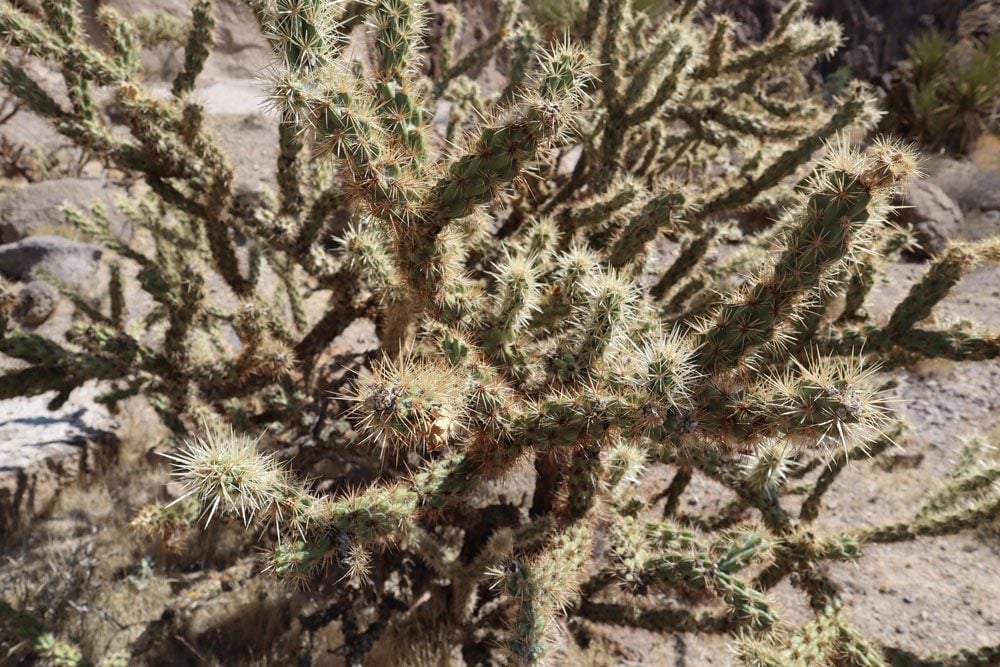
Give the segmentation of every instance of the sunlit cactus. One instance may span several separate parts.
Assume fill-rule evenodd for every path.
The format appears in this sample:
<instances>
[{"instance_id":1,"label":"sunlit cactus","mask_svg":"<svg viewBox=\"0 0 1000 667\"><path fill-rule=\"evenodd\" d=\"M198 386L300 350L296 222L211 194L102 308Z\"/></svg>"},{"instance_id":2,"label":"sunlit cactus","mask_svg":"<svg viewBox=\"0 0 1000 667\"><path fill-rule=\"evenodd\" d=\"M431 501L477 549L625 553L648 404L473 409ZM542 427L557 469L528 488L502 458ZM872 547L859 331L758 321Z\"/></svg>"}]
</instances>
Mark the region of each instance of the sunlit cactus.
<instances>
[{"instance_id":1,"label":"sunlit cactus","mask_svg":"<svg viewBox=\"0 0 1000 667\"><path fill-rule=\"evenodd\" d=\"M265 569L277 579L304 585L319 579L338 605L353 605L357 589L435 596L454 643L475 643L501 663L558 663L567 623L619 623L665 632L723 632L737 638L737 654L751 665L882 664L892 649L868 642L847 623L827 563L858 560L867 544L955 533L996 519L998 468L983 438L969 440L952 474L923 507L896 523L818 535L823 496L849 462L888 451L902 433L882 371L917 359L984 360L1000 357L1000 335L961 324L941 329L929 323L936 306L973 266L1000 260L997 240L952 245L933 261L883 325L866 317L865 302L885 262L910 236L886 222L892 198L919 174L912 149L889 138L860 140L879 117L875 96L861 83L826 103L801 72L842 43L839 26L807 16L804 2L791 0L762 42L737 47L729 17L706 17L698 0L646 14L628 1L589 0L573 37L549 41L514 0L500 1L498 22L480 44L464 44L461 15L446 5L439 44L429 44L432 14L422 0L252 0L249 4L272 51L274 65L261 77L277 122L276 193L238 193L232 165L207 129L196 83L213 41L213 3L196 2L172 96L155 95L137 75L143 40L128 16L102 9L108 52L86 41L72 0L46 0L41 19L5 1L0 9L0 29L8 44L0 84L74 143L148 186L144 195L119 205L129 222L155 240L155 250L134 248L114 234L105 209L66 209L67 220L114 255L107 307L83 303L69 343L57 343L15 325L13 288L0 282L0 352L24 363L0 377L0 397L55 391L54 408L86 381L102 380L110 405L139 394L150 402L179 443L169 456L185 489L175 503L142 509L134 524L148 539L165 539L232 516L265 542ZM484 490L535 468L531 506L508 512L486 504ZM717 514L686 513L680 498L699 476L731 491L731 506ZM780 617L769 590L792 578L806 596L815 618L795 630ZM333 452L365 462L365 482L325 469L323 482L301 475L293 451L312 462ZM358 354L329 351L350 325L373 320L379 349ZM737 239L732 218L750 209L774 221L767 230ZM60 71L68 97L48 92L20 57ZM474 79L480 65L507 64L508 81L497 91ZM153 303L147 314L125 313L125 285L134 281ZM96 101L99 88L110 89L125 127L115 127ZM667 465L674 476L667 490L650 493L648 471ZM708 606L660 609L663 590ZM825 319L828 307L843 296L843 312ZM742 244L713 260L723 242ZM214 298L222 282L233 303Z\"/></svg>"}]
</instances>

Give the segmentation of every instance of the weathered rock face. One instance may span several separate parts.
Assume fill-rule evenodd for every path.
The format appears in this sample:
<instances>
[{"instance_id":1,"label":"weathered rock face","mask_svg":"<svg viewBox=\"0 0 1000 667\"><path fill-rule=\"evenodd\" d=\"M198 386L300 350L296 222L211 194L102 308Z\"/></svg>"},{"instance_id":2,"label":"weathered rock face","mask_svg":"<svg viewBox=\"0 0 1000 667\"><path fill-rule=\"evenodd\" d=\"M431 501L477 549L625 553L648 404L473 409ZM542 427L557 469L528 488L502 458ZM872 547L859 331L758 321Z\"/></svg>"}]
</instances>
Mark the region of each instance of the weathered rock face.
<instances>
[{"instance_id":1,"label":"weathered rock face","mask_svg":"<svg viewBox=\"0 0 1000 667\"><path fill-rule=\"evenodd\" d=\"M89 291L94 285L94 276L97 271L103 250L98 246L79 242L56 236L36 236L21 241L0 246L0 273L9 278L24 281L29 280L40 271L45 271L71 286Z\"/></svg>"},{"instance_id":2,"label":"weathered rock face","mask_svg":"<svg viewBox=\"0 0 1000 667\"><path fill-rule=\"evenodd\" d=\"M18 295L13 311L14 318L21 323L28 326L36 326L46 321L55 310L60 300L60 295L57 289L44 281L36 280L28 283L23 287Z\"/></svg>"},{"instance_id":3,"label":"weathered rock face","mask_svg":"<svg viewBox=\"0 0 1000 667\"><path fill-rule=\"evenodd\" d=\"M95 200L103 204L109 215L113 231L118 232L121 226L121 217L117 215L114 206L116 197L122 194L122 190L108 185L102 179L79 178L67 178L29 184L14 193L0 203L0 243L12 243L46 230L66 226L65 215L59 210L63 203L70 203L81 208L88 208Z\"/></svg>"},{"instance_id":4,"label":"weathered rock face","mask_svg":"<svg viewBox=\"0 0 1000 667\"><path fill-rule=\"evenodd\" d=\"M932 182L925 180L912 183L908 192L901 196L896 203L900 206L895 215L895 222L902 225L911 224L921 247L913 253L919 256L928 257L936 255L943 251L948 242L958 236L964 219L962 211L956 203L939 187Z\"/></svg>"},{"instance_id":5,"label":"weathered rock face","mask_svg":"<svg viewBox=\"0 0 1000 667\"><path fill-rule=\"evenodd\" d=\"M77 389L60 409L49 412L47 405L55 393L29 397L18 397L0 401L0 536L49 507L64 486L84 473L97 471L112 462L117 451L118 440L113 431L117 426L105 407L94 402L98 389L90 385Z\"/></svg>"}]
</instances>

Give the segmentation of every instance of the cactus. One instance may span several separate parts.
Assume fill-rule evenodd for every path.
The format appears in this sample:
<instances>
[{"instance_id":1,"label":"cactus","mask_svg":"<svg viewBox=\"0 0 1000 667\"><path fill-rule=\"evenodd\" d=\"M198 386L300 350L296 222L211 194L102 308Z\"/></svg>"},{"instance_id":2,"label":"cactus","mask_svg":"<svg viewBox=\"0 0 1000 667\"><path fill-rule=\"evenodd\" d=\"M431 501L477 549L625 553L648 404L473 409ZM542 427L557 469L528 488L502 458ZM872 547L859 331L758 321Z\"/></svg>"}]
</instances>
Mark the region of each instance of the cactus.
<instances>
[{"instance_id":1,"label":"cactus","mask_svg":"<svg viewBox=\"0 0 1000 667\"><path fill-rule=\"evenodd\" d=\"M975 438L942 489L908 521L828 535L811 533L823 496L848 462L884 452L901 433L877 370L923 358L978 360L1000 357L1000 335L923 324L968 269L1000 258L996 240L953 246L933 262L883 326L867 319L862 305L882 267L869 250L892 254L908 236L885 221L892 197L918 174L912 150L888 138L855 148L843 137L870 130L879 116L874 96L860 83L829 104L810 92L801 68L840 45L837 25L813 19L793 0L761 43L736 47L726 17L704 22L696 0L656 14L639 11L629 2L588 1L574 40L548 42L513 1L503 0L494 33L460 54L461 16L447 8L437 63L425 59L427 8L418 0L373 0L363 3L250 0L275 61L265 85L277 117L277 193L249 200L234 187L233 168L204 125L195 82L212 46L211 0L197 0L172 98L154 97L137 76L144 31L114 12L103 12L109 51L88 44L77 25L72 0L43 2L44 22L4 1L0 28L10 47L0 67L1 84L66 137L149 186L121 212L156 243L152 251L133 248L112 233L105 209L66 209L67 220L114 255L107 308L84 307L65 345L21 330L7 318L12 302L0 284L1 352L24 363L0 377L0 397L56 391L55 405L86 381L105 380L107 403L144 395L176 436L172 461L187 490L176 507L146 507L134 523L150 538L190 528L192 514L274 528L265 566L278 580L301 582L333 575L344 602L355 588L378 587L418 557L462 642L484 641L514 664L535 664L557 656L558 628L567 618L629 624L664 631L730 632L748 664L880 664L895 648L873 646L846 623L826 563L858 560L865 545L954 533L996 518L998 469ZM370 455L376 479L347 493L306 482L279 452L345 446L327 411L351 420L350 449ZM532 510L509 525L494 525L476 495L484 483L513 474L526 460L536 468L537 486ZM324 353L352 321L374 319L381 349L354 364L347 382L332 384ZM655 591L700 592L718 602L711 611L641 610L599 601L609 587L644 599ZM677 502L695 475L709 477L733 492L733 505L719 515L684 516ZM794 574L816 614L794 633L783 625L767 591ZM728 237L732 215L748 208L769 214L776 222L722 261L705 260ZM15 51L62 71L70 104L59 103L14 57ZM498 54L510 54L509 84L497 91L479 90L474 70ZM663 507L637 483L653 464L676 467ZM90 93L99 86L112 91L128 131L113 128ZM124 293L128 283L149 294L154 307L145 315L128 313ZM367 33L368 63L350 62L345 47L354 28ZM821 313L839 295L849 304L842 316L822 326ZM209 277L224 280L234 299L220 304L207 287ZM681 242L671 262L656 261L661 239ZM324 293L325 312L306 313L304 294ZM263 285L263 266L276 276L277 297ZM443 104L450 105L445 128L430 122ZM223 341L223 325L239 338L238 350Z\"/></svg>"}]
</instances>

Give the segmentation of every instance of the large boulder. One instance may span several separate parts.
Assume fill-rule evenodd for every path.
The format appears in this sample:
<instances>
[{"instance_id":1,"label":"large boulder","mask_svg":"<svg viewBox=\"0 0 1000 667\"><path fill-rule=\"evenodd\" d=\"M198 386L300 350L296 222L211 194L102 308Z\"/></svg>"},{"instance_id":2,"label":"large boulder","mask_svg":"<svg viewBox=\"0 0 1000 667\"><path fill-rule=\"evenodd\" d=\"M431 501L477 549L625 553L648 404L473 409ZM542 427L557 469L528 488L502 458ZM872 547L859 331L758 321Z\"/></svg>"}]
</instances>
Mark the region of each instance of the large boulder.
<instances>
[{"instance_id":1,"label":"large boulder","mask_svg":"<svg viewBox=\"0 0 1000 667\"><path fill-rule=\"evenodd\" d=\"M920 257L932 257L942 252L950 240L958 236L963 223L963 214L961 209L940 187L925 179L912 184L907 192L900 196L896 202L895 223L912 226L920 246L914 253Z\"/></svg>"},{"instance_id":2,"label":"large boulder","mask_svg":"<svg viewBox=\"0 0 1000 667\"><path fill-rule=\"evenodd\" d=\"M457 36L455 53L460 54L467 53L495 31L499 18L499 3L479 0L431 0L428 4L429 14L427 48L426 53L429 69L432 74L439 72L440 45L443 28L443 9L445 5L453 5L458 11L463 19L461 31ZM480 83L485 90L500 90L506 83L506 79L494 59L489 59L487 62L469 71L469 75Z\"/></svg>"},{"instance_id":3,"label":"large boulder","mask_svg":"<svg viewBox=\"0 0 1000 667\"><path fill-rule=\"evenodd\" d=\"M216 3L216 39L212 54L206 64L202 82L252 78L259 81L261 73L272 63L272 55L248 3L237 0L222 0Z\"/></svg>"},{"instance_id":4,"label":"large boulder","mask_svg":"<svg viewBox=\"0 0 1000 667\"><path fill-rule=\"evenodd\" d=\"M116 214L115 199L123 191L107 184L103 179L80 178L66 178L32 183L16 191L0 203L0 243L11 243L39 233L48 233L67 226L65 216L59 208L66 202L85 209L96 201L103 204L109 215L113 231L120 232L122 218Z\"/></svg>"},{"instance_id":5,"label":"large boulder","mask_svg":"<svg viewBox=\"0 0 1000 667\"><path fill-rule=\"evenodd\" d=\"M83 243L56 236L36 236L14 243L0 245L0 272L7 278L24 281L30 280L44 271L73 287L88 292L94 289L94 279L102 254L101 248L95 245Z\"/></svg>"},{"instance_id":6,"label":"large boulder","mask_svg":"<svg viewBox=\"0 0 1000 667\"><path fill-rule=\"evenodd\" d=\"M105 407L95 402L97 387L87 385L74 391L67 402L56 411L48 411L47 405L55 393L32 396L17 397L0 401L0 536L47 509L66 485L85 473L98 471L114 460L119 442L114 430L118 426Z\"/></svg>"}]
</instances>

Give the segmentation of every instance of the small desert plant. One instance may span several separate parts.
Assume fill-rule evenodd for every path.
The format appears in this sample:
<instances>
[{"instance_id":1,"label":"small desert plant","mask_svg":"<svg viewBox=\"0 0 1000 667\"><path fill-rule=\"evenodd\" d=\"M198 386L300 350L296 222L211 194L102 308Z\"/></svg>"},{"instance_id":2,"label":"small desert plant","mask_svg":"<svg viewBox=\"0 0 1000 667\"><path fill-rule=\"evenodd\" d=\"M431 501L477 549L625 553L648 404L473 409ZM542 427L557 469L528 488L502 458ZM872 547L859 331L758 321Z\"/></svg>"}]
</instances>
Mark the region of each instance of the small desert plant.
<instances>
[{"instance_id":1,"label":"small desert plant","mask_svg":"<svg viewBox=\"0 0 1000 667\"><path fill-rule=\"evenodd\" d=\"M380 630L427 596L438 601L450 641L512 663L533 664L550 658L561 618L632 624L667 632L730 632L749 665L883 664L884 652L849 627L825 564L858 559L865 545L952 533L990 521L997 515L996 470L972 444L932 505L897 524L819 536L811 532L825 493L850 460L881 454L900 432L877 371L924 358L983 360L1000 356L1000 338L960 325L939 330L921 324L967 271L1000 255L996 241L954 246L931 264L883 326L866 319L863 306L884 262L908 237L885 222L889 199L918 171L910 149L888 139L855 149L842 136L870 128L879 119L870 91L853 83L829 106L808 87L801 68L840 44L839 26L807 17L803 1L790 1L763 42L736 49L728 17L696 22L701 3L687 0L658 16L634 11L631 2L589 0L577 42L545 43L514 0L502 0L495 33L459 54L460 13L448 11L432 75L424 66L425 7L417 0L350 2L271 0L250 3L276 59L266 84L278 121L277 193L237 193L232 167L206 129L193 86L212 45L211 1L195 3L184 63L169 98L155 97L135 78L141 41L127 17L102 9L111 49L103 53L86 44L72 0L46 0L44 23L4 3L0 26L12 49L62 69L69 104L61 104L11 59L0 64L2 83L66 136L146 182L150 193L124 211L154 243L143 252L113 236L104 210L67 210L68 218L130 267L112 274L109 310L90 308L66 345L5 325L0 351L26 363L0 378L0 396L56 391L56 404L86 380L107 380L109 404L141 393L183 443L170 455L202 515L233 517L269 537L265 567L283 582L331 577L352 663L360 660ZM294 471L298 458L323 449L365 453L377 472L361 487L305 481ZM359 318L373 318L379 344L344 389L326 352L336 337ZM537 471L532 506L524 513L487 500L482 490L527 462ZM684 515L678 502L694 475L705 475L732 491L733 503L720 514ZM816 613L801 631L781 630L767 591L792 578ZM718 605L706 613L641 607L663 589L710 596ZM484 91L467 74L500 51L509 55L507 86ZM742 240L729 221L748 208L775 216L773 227ZM133 278L153 299L154 308L129 322L122 285ZM139 524L169 532L193 513L153 506ZM110 88L129 132L110 129L91 92ZM659 498L639 485L650 466L673 465L675 479ZM353 615L362 604L376 607L378 619L362 630ZM367 50L363 63L344 56L352 32ZM632 608L599 602L610 589L632 597ZM311 293L328 299L318 317L305 307ZM708 262L726 240L741 240L739 249ZM680 242L663 260L664 239Z\"/></svg>"},{"instance_id":2,"label":"small desert plant","mask_svg":"<svg viewBox=\"0 0 1000 667\"><path fill-rule=\"evenodd\" d=\"M1000 36L996 35L969 43L953 44L941 32L929 31L916 37L907 49L907 59L899 68L896 85L889 98L889 115L887 120L894 130L909 135L929 146L964 152L987 129L996 127L997 114L1000 109Z\"/></svg>"}]
</instances>

